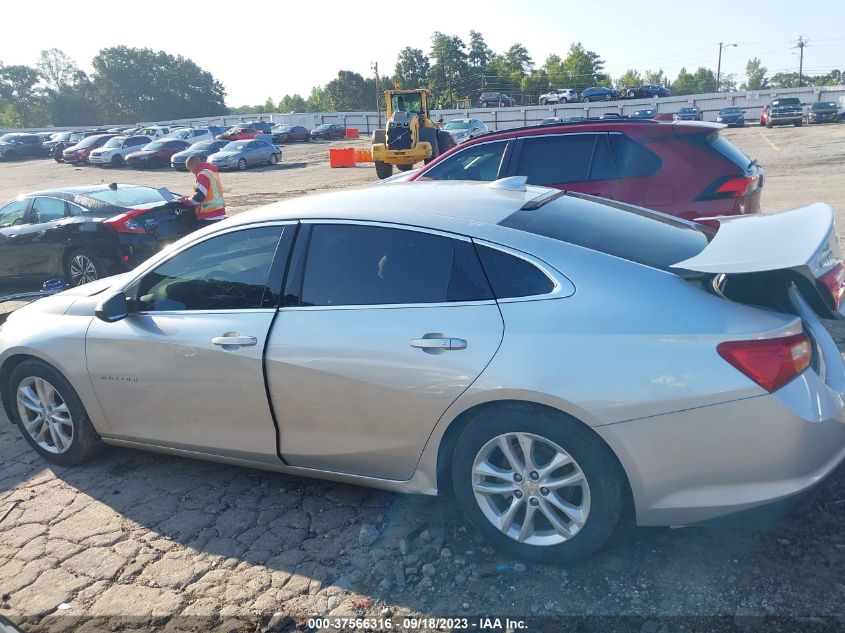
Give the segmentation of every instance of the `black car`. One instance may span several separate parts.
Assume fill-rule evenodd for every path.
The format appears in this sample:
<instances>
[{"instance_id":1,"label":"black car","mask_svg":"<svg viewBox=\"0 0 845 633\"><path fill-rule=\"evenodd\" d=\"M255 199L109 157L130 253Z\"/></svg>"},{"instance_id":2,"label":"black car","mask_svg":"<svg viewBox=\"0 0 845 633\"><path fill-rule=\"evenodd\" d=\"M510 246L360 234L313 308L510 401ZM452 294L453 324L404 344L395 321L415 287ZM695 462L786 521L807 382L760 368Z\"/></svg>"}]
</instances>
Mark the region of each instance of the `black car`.
<instances>
[{"instance_id":1,"label":"black car","mask_svg":"<svg viewBox=\"0 0 845 633\"><path fill-rule=\"evenodd\" d=\"M807 113L806 120L808 124L814 123L835 122L839 122L839 111L836 102L814 102Z\"/></svg>"},{"instance_id":2,"label":"black car","mask_svg":"<svg viewBox=\"0 0 845 633\"><path fill-rule=\"evenodd\" d=\"M199 157L201 161L206 161L210 155L214 154L230 143L226 140L205 140L194 143L186 149L171 156L170 162L173 169L187 171L187 159L194 155Z\"/></svg>"},{"instance_id":3,"label":"black car","mask_svg":"<svg viewBox=\"0 0 845 633\"><path fill-rule=\"evenodd\" d=\"M633 119L638 119L647 120L651 119L657 114L657 110L649 108L650 109L640 109L633 112L629 117Z\"/></svg>"},{"instance_id":4,"label":"black car","mask_svg":"<svg viewBox=\"0 0 845 633\"><path fill-rule=\"evenodd\" d=\"M287 125L283 124L274 127L271 132L272 136L272 141L274 144L285 143L295 141L307 141L311 138L309 130L302 126Z\"/></svg>"},{"instance_id":5,"label":"black car","mask_svg":"<svg viewBox=\"0 0 845 633\"><path fill-rule=\"evenodd\" d=\"M542 120L539 125L543 126L546 125L554 125L564 123L565 119L562 117L549 117Z\"/></svg>"},{"instance_id":6,"label":"black car","mask_svg":"<svg viewBox=\"0 0 845 633\"><path fill-rule=\"evenodd\" d=\"M320 140L343 139L345 136L345 126L338 124L322 124L310 132L310 138L313 140Z\"/></svg>"},{"instance_id":7,"label":"black car","mask_svg":"<svg viewBox=\"0 0 845 633\"><path fill-rule=\"evenodd\" d=\"M641 98L664 97L671 96L671 91L667 88L660 85L648 84L633 88L627 89L622 92L627 98Z\"/></svg>"},{"instance_id":8,"label":"black car","mask_svg":"<svg viewBox=\"0 0 845 633\"><path fill-rule=\"evenodd\" d=\"M598 101L607 101L619 99L619 94L617 90L611 88L599 86L600 87L591 87L584 90L580 96L581 101L587 102Z\"/></svg>"},{"instance_id":9,"label":"black car","mask_svg":"<svg viewBox=\"0 0 845 633\"><path fill-rule=\"evenodd\" d=\"M743 109L738 107L721 108L717 113L716 122L725 124L730 127L743 127L745 123L744 115L745 113Z\"/></svg>"},{"instance_id":10,"label":"black car","mask_svg":"<svg viewBox=\"0 0 845 633\"><path fill-rule=\"evenodd\" d=\"M619 120L624 119L622 115L616 112L604 112L599 118L599 120Z\"/></svg>"},{"instance_id":11,"label":"black car","mask_svg":"<svg viewBox=\"0 0 845 633\"><path fill-rule=\"evenodd\" d=\"M271 134L274 124L269 122L263 121L254 121L252 122L247 122L240 125L239 127L250 127L257 130L262 133Z\"/></svg>"},{"instance_id":12,"label":"black car","mask_svg":"<svg viewBox=\"0 0 845 633\"><path fill-rule=\"evenodd\" d=\"M507 94L502 92L482 92L479 97L478 101L481 107L488 107L492 106L507 107L514 106L515 102L514 98Z\"/></svg>"},{"instance_id":13,"label":"black car","mask_svg":"<svg viewBox=\"0 0 845 633\"><path fill-rule=\"evenodd\" d=\"M45 280L61 277L74 286L130 269L162 248L197 228L194 211L173 208L178 197L167 190L141 186L110 184L39 191L18 198L0 207L0 281L39 284Z\"/></svg>"},{"instance_id":14,"label":"black car","mask_svg":"<svg viewBox=\"0 0 845 633\"><path fill-rule=\"evenodd\" d=\"M5 160L12 160L21 158L38 157L43 156L42 143L42 138L36 134L18 133L9 133L0 136L0 159Z\"/></svg>"},{"instance_id":15,"label":"black car","mask_svg":"<svg viewBox=\"0 0 845 633\"><path fill-rule=\"evenodd\" d=\"M684 107L674 114L673 119L677 121L703 121L703 114L697 107Z\"/></svg>"}]
</instances>

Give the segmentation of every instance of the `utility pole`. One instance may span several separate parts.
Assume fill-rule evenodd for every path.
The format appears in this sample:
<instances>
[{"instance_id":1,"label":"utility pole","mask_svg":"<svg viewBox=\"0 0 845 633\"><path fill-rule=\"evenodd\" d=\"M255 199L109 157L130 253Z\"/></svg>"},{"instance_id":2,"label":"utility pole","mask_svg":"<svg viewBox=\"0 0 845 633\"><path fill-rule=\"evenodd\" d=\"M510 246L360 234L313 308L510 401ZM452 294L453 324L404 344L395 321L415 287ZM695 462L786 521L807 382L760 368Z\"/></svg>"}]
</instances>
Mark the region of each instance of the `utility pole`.
<instances>
[{"instance_id":1,"label":"utility pole","mask_svg":"<svg viewBox=\"0 0 845 633\"><path fill-rule=\"evenodd\" d=\"M377 115L377 128L381 128L380 98L380 81L378 71L378 62L371 63L371 67L374 71L375 75L375 100Z\"/></svg>"},{"instance_id":2,"label":"utility pole","mask_svg":"<svg viewBox=\"0 0 845 633\"><path fill-rule=\"evenodd\" d=\"M808 42L802 37L804 36L799 36L799 39L796 46L800 49L799 64L799 87L803 86L803 56L804 48Z\"/></svg>"},{"instance_id":3,"label":"utility pole","mask_svg":"<svg viewBox=\"0 0 845 633\"><path fill-rule=\"evenodd\" d=\"M716 78L717 82L716 88L716 92L721 92L720 86L721 64L722 49L729 47L735 47L738 45L736 43L730 44L724 44L723 42L719 42L719 49L717 67L717 74Z\"/></svg>"}]
</instances>

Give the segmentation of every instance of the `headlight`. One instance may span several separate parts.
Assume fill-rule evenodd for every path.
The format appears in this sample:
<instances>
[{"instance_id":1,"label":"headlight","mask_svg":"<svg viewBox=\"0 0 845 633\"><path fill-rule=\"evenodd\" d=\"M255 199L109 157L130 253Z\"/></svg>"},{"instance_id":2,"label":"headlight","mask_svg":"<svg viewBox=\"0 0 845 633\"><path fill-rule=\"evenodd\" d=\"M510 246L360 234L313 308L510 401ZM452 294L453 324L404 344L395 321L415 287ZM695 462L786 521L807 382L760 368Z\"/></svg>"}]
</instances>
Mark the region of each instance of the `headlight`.
<instances>
[{"instance_id":1,"label":"headlight","mask_svg":"<svg viewBox=\"0 0 845 633\"><path fill-rule=\"evenodd\" d=\"M717 122L722 122L723 120L724 119L720 116L719 115L716 119Z\"/></svg>"}]
</instances>

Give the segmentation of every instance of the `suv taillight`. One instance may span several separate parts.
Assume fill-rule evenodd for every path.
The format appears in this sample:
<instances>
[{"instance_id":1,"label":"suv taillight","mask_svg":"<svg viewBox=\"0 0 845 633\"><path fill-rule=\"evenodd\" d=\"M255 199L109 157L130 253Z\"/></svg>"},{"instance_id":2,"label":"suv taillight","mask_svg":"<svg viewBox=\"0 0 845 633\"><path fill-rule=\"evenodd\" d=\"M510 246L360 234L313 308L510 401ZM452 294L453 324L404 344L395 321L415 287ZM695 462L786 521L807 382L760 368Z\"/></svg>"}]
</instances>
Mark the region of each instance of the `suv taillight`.
<instances>
[{"instance_id":1,"label":"suv taillight","mask_svg":"<svg viewBox=\"0 0 845 633\"><path fill-rule=\"evenodd\" d=\"M105 221L104 224L118 233L131 234L142 234L147 233L146 229L134 218L132 212L128 212L113 217Z\"/></svg>"},{"instance_id":2,"label":"suv taillight","mask_svg":"<svg viewBox=\"0 0 845 633\"><path fill-rule=\"evenodd\" d=\"M740 198L754 191L758 180L758 175L748 176L732 177L725 180L717 181L708 187L698 198L698 200L711 200L735 198Z\"/></svg>"},{"instance_id":3,"label":"suv taillight","mask_svg":"<svg viewBox=\"0 0 845 633\"><path fill-rule=\"evenodd\" d=\"M717 353L733 366L769 392L774 392L800 374L810 366L812 355L812 346L810 338L803 333L791 336L771 339L722 342L717 347Z\"/></svg>"},{"instance_id":4,"label":"suv taillight","mask_svg":"<svg viewBox=\"0 0 845 633\"><path fill-rule=\"evenodd\" d=\"M831 295L835 306L837 310L841 307L842 302L845 297L845 265L841 261L832 269L818 278L818 281L827 288Z\"/></svg>"}]
</instances>

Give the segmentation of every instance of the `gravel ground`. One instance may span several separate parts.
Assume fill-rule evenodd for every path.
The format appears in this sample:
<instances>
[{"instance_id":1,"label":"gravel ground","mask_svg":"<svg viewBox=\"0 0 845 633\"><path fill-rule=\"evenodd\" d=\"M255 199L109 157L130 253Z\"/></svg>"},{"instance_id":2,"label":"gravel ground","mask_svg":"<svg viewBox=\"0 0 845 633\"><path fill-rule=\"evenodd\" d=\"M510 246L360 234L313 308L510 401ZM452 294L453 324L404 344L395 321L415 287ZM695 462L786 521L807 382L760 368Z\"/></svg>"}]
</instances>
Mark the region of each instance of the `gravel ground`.
<instances>
[{"instance_id":1,"label":"gravel ground","mask_svg":"<svg viewBox=\"0 0 845 633\"><path fill-rule=\"evenodd\" d=\"M400 618L409 614L455 616L590 616L569 630L672 632L704 623L713 630L831 630L845 626L845 475L840 471L806 512L769 529L633 529L620 534L611 547L583 564L559 567L509 561L486 547L464 523L451 500L401 496L368 489L115 448L76 469L48 468L0 413L0 612L26 631L177 630L217 631L304 630L308 617L332 615ZM842 174L845 125L836 127L730 130L727 134L768 169L763 205L773 211L817 200L839 203L845 190ZM325 143L288 147L281 167L224 175L230 207L235 211L290 195L373 180L372 168L329 170ZM122 171L116 179L102 170L31 161L0 166L0 198L57 184L80 184L95 179L153 183L187 191L188 174ZM532 621L528 630L562 631L562 620ZM801 620L760 620L758 616L793 616ZM718 620L690 620L698 616L725 616ZM601 620L597 616L632 618Z\"/></svg>"}]
</instances>

